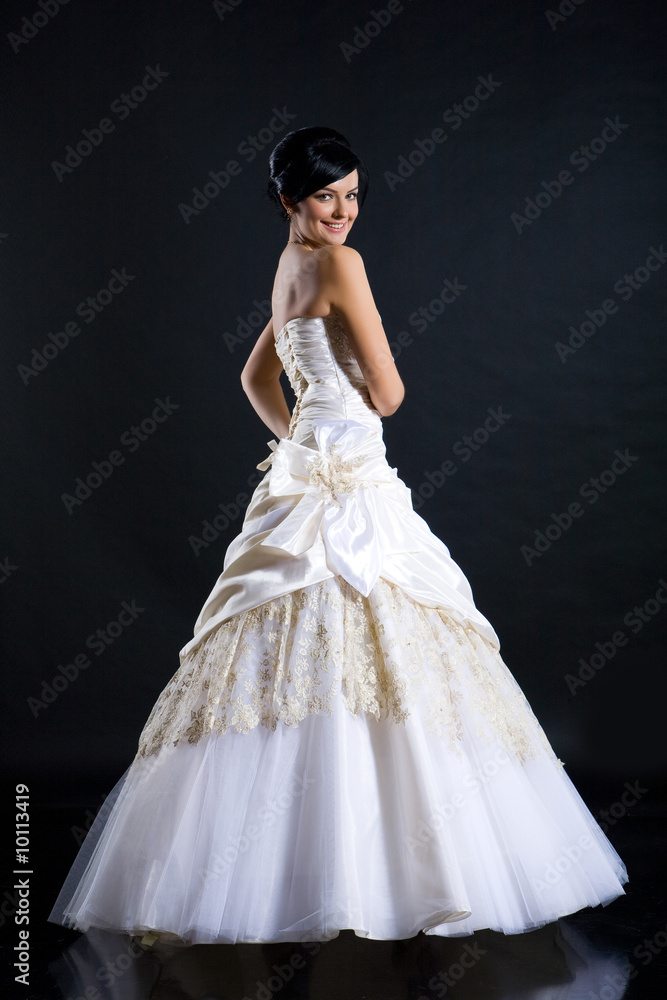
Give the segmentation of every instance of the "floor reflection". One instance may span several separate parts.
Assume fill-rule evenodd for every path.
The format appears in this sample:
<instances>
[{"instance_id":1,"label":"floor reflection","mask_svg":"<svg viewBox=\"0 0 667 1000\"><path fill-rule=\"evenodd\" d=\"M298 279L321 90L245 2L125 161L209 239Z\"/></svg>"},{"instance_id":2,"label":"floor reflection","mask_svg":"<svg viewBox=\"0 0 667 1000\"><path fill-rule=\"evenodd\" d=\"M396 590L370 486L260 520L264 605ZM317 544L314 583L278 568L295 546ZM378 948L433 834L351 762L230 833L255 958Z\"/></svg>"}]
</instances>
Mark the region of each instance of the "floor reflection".
<instances>
[{"instance_id":1,"label":"floor reflection","mask_svg":"<svg viewBox=\"0 0 667 1000\"><path fill-rule=\"evenodd\" d=\"M94 931L80 937L48 968L64 997L70 1000L268 1000L327 1000L333 998L376 1000L520 1000L579 1000L591 998L622 1000L631 970L626 956L600 953L585 937L562 920L534 932L511 936L485 931L469 937L449 939L423 935L404 941L391 942L362 940L349 931L326 943L207 945L176 949L158 945L147 952L126 936Z\"/></svg>"}]
</instances>

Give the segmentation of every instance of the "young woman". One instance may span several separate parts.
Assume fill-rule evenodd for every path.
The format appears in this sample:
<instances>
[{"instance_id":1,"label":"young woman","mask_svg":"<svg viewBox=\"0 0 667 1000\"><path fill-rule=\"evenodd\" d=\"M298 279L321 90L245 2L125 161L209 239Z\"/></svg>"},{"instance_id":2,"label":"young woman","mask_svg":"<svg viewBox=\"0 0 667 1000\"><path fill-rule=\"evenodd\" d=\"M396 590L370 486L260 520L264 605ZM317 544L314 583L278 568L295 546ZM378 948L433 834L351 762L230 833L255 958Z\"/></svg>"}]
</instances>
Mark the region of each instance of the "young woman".
<instances>
[{"instance_id":1,"label":"young woman","mask_svg":"<svg viewBox=\"0 0 667 1000\"><path fill-rule=\"evenodd\" d=\"M141 736L137 756L93 829L55 905L50 919L83 930L93 926L189 943L324 940L347 928L369 938L398 939L418 934L465 935L484 927L515 934L623 894L625 866L574 788L501 656L495 631L475 606L469 584L446 547L412 508L410 492L386 462L381 420L397 411L404 393L358 252L345 245L367 192L367 170L341 134L326 128L304 128L287 134L272 153L269 192L289 219L289 235L275 277L272 318L258 339L241 376L243 386L259 416L276 435L240 532L226 553L224 568L196 621L194 638L182 649L180 668L160 696ZM278 379L285 368L297 399L291 414Z\"/></svg>"}]
</instances>

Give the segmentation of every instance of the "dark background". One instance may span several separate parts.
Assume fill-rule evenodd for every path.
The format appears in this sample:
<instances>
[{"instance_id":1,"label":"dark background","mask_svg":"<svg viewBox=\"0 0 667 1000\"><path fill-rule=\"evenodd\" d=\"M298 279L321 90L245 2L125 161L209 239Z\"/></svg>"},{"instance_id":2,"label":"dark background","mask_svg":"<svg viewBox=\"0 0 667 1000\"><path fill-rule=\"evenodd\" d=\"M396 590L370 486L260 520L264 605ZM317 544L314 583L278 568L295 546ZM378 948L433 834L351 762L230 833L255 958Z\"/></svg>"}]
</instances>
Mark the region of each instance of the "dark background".
<instances>
[{"instance_id":1,"label":"dark background","mask_svg":"<svg viewBox=\"0 0 667 1000\"><path fill-rule=\"evenodd\" d=\"M9 36L43 8L26 0L3 4L2 27L6 168L0 210L4 361L2 366L3 448L3 685L9 708L1 728L10 782L27 782L39 803L98 803L131 761L145 717L174 670L244 512L195 554L192 538L247 486L272 436L252 412L238 380L257 331L254 303L268 298L286 229L265 195L268 153L287 129L320 123L342 130L370 168L371 190L349 241L362 254L389 339L411 334L396 358L406 386L405 403L384 425L389 459L416 494L415 505L470 578L478 606L495 626L507 662L572 776L622 792L624 781L641 781L645 805L655 801L665 760L663 732L666 605L654 604L636 635L622 619L654 596L666 574L659 489L663 454L665 265L624 301L613 286L667 239L664 205L665 102L662 4L590 1L560 4L569 14L550 19L541 3L405 1L382 30L363 28L387 4L245 1L235 4L70 1L14 51ZM77 304L107 286L113 268L135 276L117 296L34 376L20 369L76 316ZM520 549L577 500L585 513L529 565ZM563 363L555 347L610 297L619 309ZM531 224L517 227L510 217L567 168L574 178ZM241 171L186 224L180 208L233 158ZM62 499L115 449L126 461L69 512ZM105 117L115 128L59 181L53 166ZM610 467L617 449L637 457L593 505L580 495L581 486ZM621 629L629 640L573 693L565 680ZM98 657L86 639L118 618L124 600L145 610ZM511 416L466 462L452 450L498 407ZM386 176L438 127L448 135L392 192ZM607 117L628 126L580 172L569 156L601 134ZM408 318L438 296L446 278L466 289L420 332ZM499 86L456 128L442 117L490 75ZM178 406L133 452L121 436L150 416L159 398ZM148 66L168 74L123 120L110 106L143 82ZM422 503L418 488L449 458L458 471ZM83 652L91 662L47 703L53 680ZM254 334L229 345L241 319ZM359 27L368 41L358 52L348 50ZM274 108L294 117L278 132ZM248 136L266 147L249 159Z\"/></svg>"}]
</instances>

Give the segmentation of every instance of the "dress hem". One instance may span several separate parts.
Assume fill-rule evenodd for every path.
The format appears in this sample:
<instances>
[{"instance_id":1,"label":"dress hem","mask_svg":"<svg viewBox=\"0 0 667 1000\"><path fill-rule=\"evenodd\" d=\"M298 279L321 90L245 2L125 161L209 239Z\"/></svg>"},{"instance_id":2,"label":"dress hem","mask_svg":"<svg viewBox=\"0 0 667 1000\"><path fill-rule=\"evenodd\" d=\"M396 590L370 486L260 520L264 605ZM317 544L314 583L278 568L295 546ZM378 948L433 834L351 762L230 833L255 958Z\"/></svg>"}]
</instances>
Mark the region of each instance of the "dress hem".
<instances>
[{"instance_id":1,"label":"dress hem","mask_svg":"<svg viewBox=\"0 0 667 1000\"><path fill-rule=\"evenodd\" d=\"M384 941L410 940L421 935L447 937L470 937L479 932L488 930L510 936L533 932L572 914L600 906L606 907L626 892L622 887L619 891L594 903L581 906L576 906L561 913L514 928L508 928L498 925L485 924L458 932L439 933L438 928L446 924L454 927L472 916L471 911L456 911L446 917L442 917L443 910L436 913L416 930L389 936L376 934L360 927L344 926L325 932L315 931L293 937L287 932L269 937L202 938L182 938L170 931L147 927L120 928L89 924L84 929L73 922L62 921L62 925L84 934L91 930L124 934L140 940L148 936L157 937L155 942L144 946L149 950L162 947L175 948L186 948L203 945L302 943L325 943L338 937L341 932L353 932L355 936L369 940ZM620 880L621 886L630 881L626 878ZM435 924L431 921L436 917L440 918Z\"/></svg>"}]
</instances>

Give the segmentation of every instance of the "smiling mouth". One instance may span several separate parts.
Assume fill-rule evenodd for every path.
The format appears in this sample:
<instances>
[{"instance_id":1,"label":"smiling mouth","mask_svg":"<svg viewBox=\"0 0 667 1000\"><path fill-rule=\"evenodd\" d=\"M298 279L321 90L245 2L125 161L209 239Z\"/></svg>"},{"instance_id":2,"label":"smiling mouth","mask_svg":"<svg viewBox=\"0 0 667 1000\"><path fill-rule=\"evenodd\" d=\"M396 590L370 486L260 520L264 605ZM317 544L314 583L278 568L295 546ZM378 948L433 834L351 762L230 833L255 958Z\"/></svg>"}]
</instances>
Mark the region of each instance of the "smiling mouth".
<instances>
[{"instance_id":1,"label":"smiling mouth","mask_svg":"<svg viewBox=\"0 0 667 1000\"><path fill-rule=\"evenodd\" d=\"M336 224L321 222L325 227L335 232L339 232L345 229L347 223L336 223Z\"/></svg>"}]
</instances>

